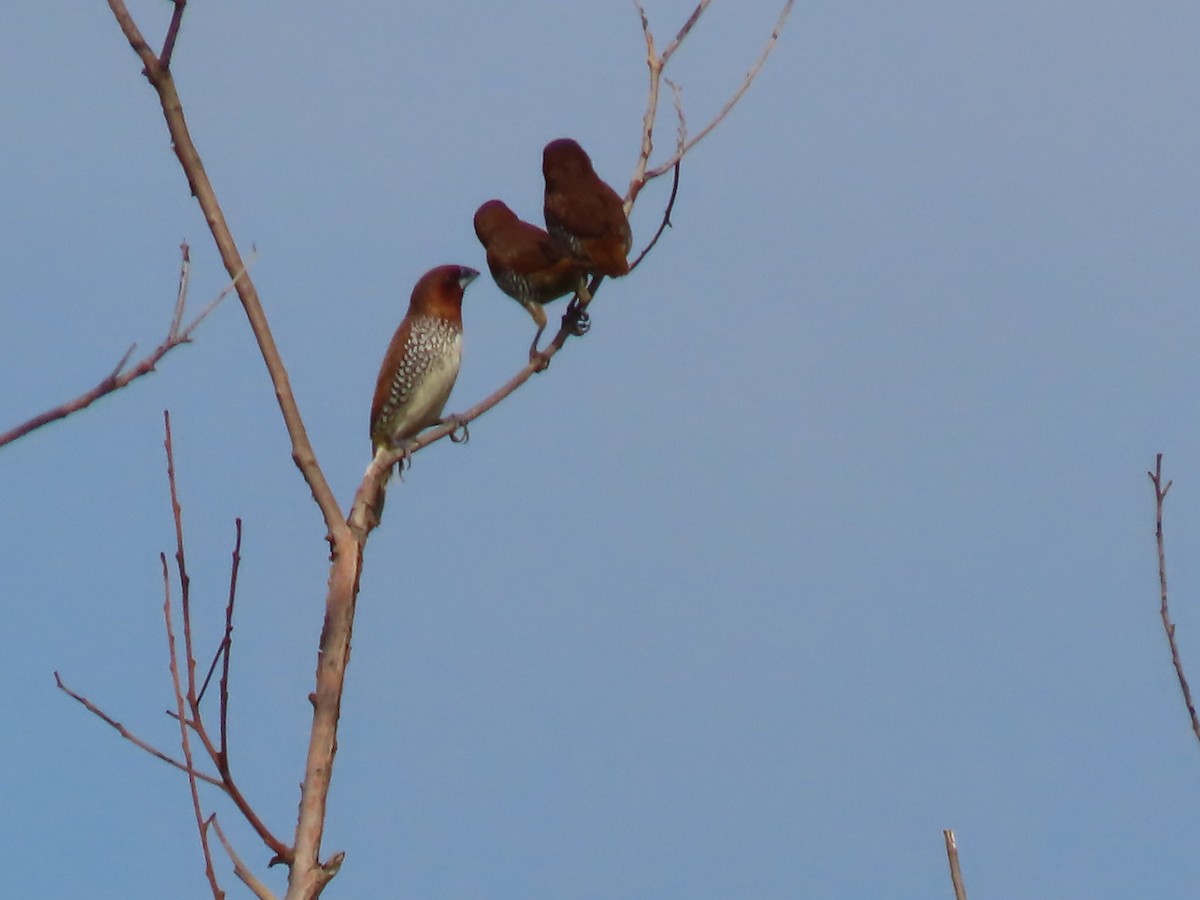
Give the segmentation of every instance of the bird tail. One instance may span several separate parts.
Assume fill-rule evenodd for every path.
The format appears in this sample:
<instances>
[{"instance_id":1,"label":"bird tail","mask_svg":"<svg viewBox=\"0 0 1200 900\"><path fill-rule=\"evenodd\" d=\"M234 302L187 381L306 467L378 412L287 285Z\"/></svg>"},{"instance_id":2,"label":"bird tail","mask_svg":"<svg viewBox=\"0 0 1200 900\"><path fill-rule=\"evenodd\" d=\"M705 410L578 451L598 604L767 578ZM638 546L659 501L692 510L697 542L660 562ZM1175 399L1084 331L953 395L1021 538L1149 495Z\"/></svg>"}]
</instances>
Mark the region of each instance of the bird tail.
<instances>
[{"instance_id":1,"label":"bird tail","mask_svg":"<svg viewBox=\"0 0 1200 900\"><path fill-rule=\"evenodd\" d=\"M395 464L377 481L377 489L371 496L367 498L367 502L374 512L377 519L381 518L386 496L386 486L395 473ZM387 452L387 448L382 446L377 448L372 460L364 474L364 480L376 466L380 455Z\"/></svg>"}]
</instances>

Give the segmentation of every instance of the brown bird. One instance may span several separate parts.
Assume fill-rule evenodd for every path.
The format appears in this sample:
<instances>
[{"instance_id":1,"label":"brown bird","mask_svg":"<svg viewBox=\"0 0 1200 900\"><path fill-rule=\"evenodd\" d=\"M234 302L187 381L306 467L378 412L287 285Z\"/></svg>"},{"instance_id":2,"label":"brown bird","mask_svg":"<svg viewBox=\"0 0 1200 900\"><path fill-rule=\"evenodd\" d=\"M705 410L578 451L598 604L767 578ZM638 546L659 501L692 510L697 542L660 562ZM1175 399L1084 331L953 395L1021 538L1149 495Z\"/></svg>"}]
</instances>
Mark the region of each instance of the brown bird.
<instances>
[{"instance_id":1,"label":"brown bird","mask_svg":"<svg viewBox=\"0 0 1200 900\"><path fill-rule=\"evenodd\" d=\"M443 265L430 270L415 284L407 313L391 340L378 376L371 409L370 434L375 454L403 447L423 429L438 423L459 371L461 359L462 327L461 308L465 289L480 273L465 266Z\"/></svg>"},{"instance_id":2,"label":"brown bird","mask_svg":"<svg viewBox=\"0 0 1200 900\"><path fill-rule=\"evenodd\" d=\"M588 264L575 257L544 230L522 220L502 201L494 199L481 204L474 217L475 231L486 252L487 264L494 279L502 291L520 303L529 313L537 325L537 331L530 348L531 359L538 355L537 344L547 324L547 317L542 305L567 294L584 289Z\"/></svg>"},{"instance_id":3,"label":"brown bird","mask_svg":"<svg viewBox=\"0 0 1200 900\"><path fill-rule=\"evenodd\" d=\"M543 153L543 173L545 181L544 214L548 232L574 254L587 262L591 273L610 277L623 276L629 272L627 257L632 245L632 232L619 195L598 177L586 152L572 139L558 139L547 144Z\"/></svg>"}]
</instances>

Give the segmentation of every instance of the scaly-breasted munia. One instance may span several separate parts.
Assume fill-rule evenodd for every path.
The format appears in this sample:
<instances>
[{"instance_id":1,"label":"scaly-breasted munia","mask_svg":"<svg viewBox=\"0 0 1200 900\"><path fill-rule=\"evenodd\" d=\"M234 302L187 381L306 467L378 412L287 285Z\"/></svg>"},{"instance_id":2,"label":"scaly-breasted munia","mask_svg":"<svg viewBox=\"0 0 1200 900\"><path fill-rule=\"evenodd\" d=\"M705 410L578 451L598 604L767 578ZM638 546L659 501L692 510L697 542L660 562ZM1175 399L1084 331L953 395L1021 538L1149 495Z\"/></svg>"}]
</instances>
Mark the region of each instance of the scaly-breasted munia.
<instances>
[{"instance_id":1,"label":"scaly-breasted munia","mask_svg":"<svg viewBox=\"0 0 1200 900\"><path fill-rule=\"evenodd\" d=\"M465 266L443 265L430 270L415 284L407 313L391 340L378 376L371 409L370 432L374 453L403 447L424 428L438 423L460 369L463 327L461 313L464 290L480 273Z\"/></svg>"},{"instance_id":2,"label":"scaly-breasted munia","mask_svg":"<svg viewBox=\"0 0 1200 900\"><path fill-rule=\"evenodd\" d=\"M543 173L545 181L544 213L548 232L577 256L585 260L593 274L615 277L629 272L627 257L632 245L632 232L619 195L595 174L589 155L572 139L558 139L547 144L543 153Z\"/></svg>"},{"instance_id":3,"label":"scaly-breasted munia","mask_svg":"<svg viewBox=\"0 0 1200 900\"><path fill-rule=\"evenodd\" d=\"M502 201L494 199L481 204L474 217L475 231L486 252L487 264L494 279L501 290L524 306L538 326L530 350L530 358L536 356L538 342L547 324L547 315L541 306L553 300L580 289L588 270L588 264L572 255L568 249L554 240L546 231L521 219Z\"/></svg>"}]
</instances>

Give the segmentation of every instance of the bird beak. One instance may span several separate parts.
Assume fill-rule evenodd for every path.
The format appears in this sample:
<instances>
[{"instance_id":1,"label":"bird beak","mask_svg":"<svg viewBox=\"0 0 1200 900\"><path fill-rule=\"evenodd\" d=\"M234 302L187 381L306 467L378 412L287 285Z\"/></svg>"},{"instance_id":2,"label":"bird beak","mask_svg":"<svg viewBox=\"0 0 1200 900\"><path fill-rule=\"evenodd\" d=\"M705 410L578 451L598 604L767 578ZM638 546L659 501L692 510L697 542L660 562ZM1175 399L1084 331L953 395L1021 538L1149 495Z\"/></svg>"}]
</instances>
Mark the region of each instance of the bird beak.
<instances>
[{"instance_id":1,"label":"bird beak","mask_svg":"<svg viewBox=\"0 0 1200 900\"><path fill-rule=\"evenodd\" d=\"M480 274L478 271L468 267L461 267L459 281L460 287L465 290Z\"/></svg>"}]
</instances>

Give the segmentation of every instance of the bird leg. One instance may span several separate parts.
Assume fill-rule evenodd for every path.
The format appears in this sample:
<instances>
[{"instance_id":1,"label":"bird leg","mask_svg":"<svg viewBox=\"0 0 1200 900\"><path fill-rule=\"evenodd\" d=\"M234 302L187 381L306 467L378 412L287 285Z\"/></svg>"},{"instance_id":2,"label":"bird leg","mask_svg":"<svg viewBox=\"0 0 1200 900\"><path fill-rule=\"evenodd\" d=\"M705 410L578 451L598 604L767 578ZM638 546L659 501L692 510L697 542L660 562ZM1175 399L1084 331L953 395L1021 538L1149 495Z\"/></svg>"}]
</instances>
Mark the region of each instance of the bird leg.
<instances>
[{"instance_id":1,"label":"bird leg","mask_svg":"<svg viewBox=\"0 0 1200 900\"><path fill-rule=\"evenodd\" d=\"M543 371L548 365L548 361L538 349L538 344L547 324L543 321L539 326L530 346L529 351L529 360L537 366L537 371ZM538 365L539 361L544 364Z\"/></svg>"},{"instance_id":2,"label":"bird leg","mask_svg":"<svg viewBox=\"0 0 1200 900\"><path fill-rule=\"evenodd\" d=\"M562 322L573 336L584 336L590 328L590 318L585 310L592 300L585 276L581 278L575 295L569 303Z\"/></svg>"},{"instance_id":3,"label":"bird leg","mask_svg":"<svg viewBox=\"0 0 1200 900\"><path fill-rule=\"evenodd\" d=\"M537 330L530 346L529 355L530 362L535 365L535 371L542 371L548 366L549 362L538 349L538 343L547 325L548 320L542 305L536 302L530 301L523 304L537 325Z\"/></svg>"}]
</instances>

